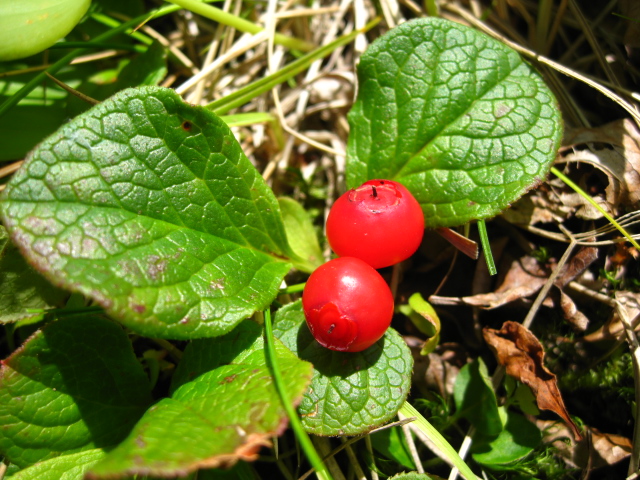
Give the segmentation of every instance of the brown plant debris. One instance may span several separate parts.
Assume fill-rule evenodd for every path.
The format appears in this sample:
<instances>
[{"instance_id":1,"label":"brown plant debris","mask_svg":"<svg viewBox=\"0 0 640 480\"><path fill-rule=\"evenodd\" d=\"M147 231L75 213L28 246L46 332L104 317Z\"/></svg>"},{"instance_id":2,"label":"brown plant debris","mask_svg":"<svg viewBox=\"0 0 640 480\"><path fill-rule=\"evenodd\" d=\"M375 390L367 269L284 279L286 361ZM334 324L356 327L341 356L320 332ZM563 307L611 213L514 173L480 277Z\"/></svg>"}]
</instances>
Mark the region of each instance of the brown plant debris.
<instances>
[{"instance_id":1,"label":"brown plant debris","mask_svg":"<svg viewBox=\"0 0 640 480\"><path fill-rule=\"evenodd\" d=\"M539 409L552 411L561 417L571 429L577 441L581 441L582 437L577 427L568 414L556 381L556 376L544 366L544 352L542 346L536 337L527 328L516 322L506 321L500 330L496 330L488 328L483 328L483 336L496 357L499 363L505 367L508 374L531 388L536 400Z\"/></svg>"},{"instance_id":2,"label":"brown plant debris","mask_svg":"<svg viewBox=\"0 0 640 480\"><path fill-rule=\"evenodd\" d=\"M620 435L602 432L593 427L585 426L586 437L580 442L575 442L571 437L570 429L558 422L546 420L537 420L536 425L544 432L543 443L553 445L562 459L571 467L583 469L594 469L615 464L627 458L631 455L633 447L629 439Z\"/></svg>"}]
</instances>

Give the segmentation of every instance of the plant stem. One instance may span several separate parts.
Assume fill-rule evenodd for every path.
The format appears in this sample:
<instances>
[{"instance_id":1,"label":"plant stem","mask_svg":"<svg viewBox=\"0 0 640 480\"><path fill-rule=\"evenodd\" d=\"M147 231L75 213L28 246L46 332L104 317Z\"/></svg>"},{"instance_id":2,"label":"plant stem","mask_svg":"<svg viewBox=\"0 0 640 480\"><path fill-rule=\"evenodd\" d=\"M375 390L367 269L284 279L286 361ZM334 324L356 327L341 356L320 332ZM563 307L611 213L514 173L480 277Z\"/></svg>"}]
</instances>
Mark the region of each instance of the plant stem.
<instances>
[{"instance_id":1,"label":"plant stem","mask_svg":"<svg viewBox=\"0 0 640 480\"><path fill-rule=\"evenodd\" d=\"M304 452L312 466L321 480L332 480L332 478L314 447L297 414L292 405L288 395L285 389L278 363L275 349L270 310L267 308L264 312L265 340L266 356L269 362L274 381L275 386L284 408L289 418L291 426Z\"/></svg>"},{"instance_id":2,"label":"plant stem","mask_svg":"<svg viewBox=\"0 0 640 480\"><path fill-rule=\"evenodd\" d=\"M486 228L485 220L478 220L477 225L483 251L484 256L490 275L495 275L497 271L494 260L492 255L491 248Z\"/></svg>"},{"instance_id":3,"label":"plant stem","mask_svg":"<svg viewBox=\"0 0 640 480\"><path fill-rule=\"evenodd\" d=\"M296 284L288 286L285 288L281 289L279 293L281 294L285 294L298 293L303 291L306 284L307 283L299 283L301 284Z\"/></svg>"},{"instance_id":4,"label":"plant stem","mask_svg":"<svg viewBox=\"0 0 640 480\"><path fill-rule=\"evenodd\" d=\"M230 26L240 31L255 34L265 30L254 23L197 0L167 0L183 8L225 25ZM274 37L274 42L294 50L307 51L312 50L314 46L308 42L281 34L275 32Z\"/></svg>"},{"instance_id":5,"label":"plant stem","mask_svg":"<svg viewBox=\"0 0 640 480\"><path fill-rule=\"evenodd\" d=\"M636 249L640 250L640 246L622 226L610 215L590 196L585 192L576 184L556 168L552 166L551 172L559 178L572 189L583 197L607 219Z\"/></svg>"}]
</instances>

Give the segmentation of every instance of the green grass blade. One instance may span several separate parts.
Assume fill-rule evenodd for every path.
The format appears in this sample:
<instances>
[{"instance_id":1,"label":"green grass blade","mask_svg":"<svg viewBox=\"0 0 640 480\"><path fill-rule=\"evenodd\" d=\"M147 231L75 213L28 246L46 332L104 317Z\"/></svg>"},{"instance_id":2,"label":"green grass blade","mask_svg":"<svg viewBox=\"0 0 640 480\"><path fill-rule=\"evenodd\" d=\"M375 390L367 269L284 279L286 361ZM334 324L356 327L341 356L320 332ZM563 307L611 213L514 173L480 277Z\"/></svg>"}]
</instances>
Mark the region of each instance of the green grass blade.
<instances>
[{"instance_id":1,"label":"green grass blade","mask_svg":"<svg viewBox=\"0 0 640 480\"><path fill-rule=\"evenodd\" d=\"M304 452L312 466L315 470L318 477L322 480L332 480L331 476L314 447L297 414L289 399L289 397L283 386L283 382L279 368L275 351L273 331L270 311L267 308L264 312L265 337L266 355L271 368L275 386L290 421L290 424Z\"/></svg>"},{"instance_id":2,"label":"green grass blade","mask_svg":"<svg viewBox=\"0 0 640 480\"><path fill-rule=\"evenodd\" d=\"M417 426L450 461L459 471L462 476L467 480L478 480L478 478L471 470L457 452L435 428L411 405L406 401L398 412L407 417L416 417L416 421L412 424Z\"/></svg>"},{"instance_id":3,"label":"green grass blade","mask_svg":"<svg viewBox=\"0 0 640 480\"><path fill-rule=\"evenodd\" d=\"M275 73L254 82L225 97L208 104L206 107L212 110L218 115L222 115L232 109L242 105L248 102L257 96L268 91L277 85L286 81L307 68L314 61L325 57L339 47L347 44L354 40L356 36L367 31L377 24L381 20L378 18L369 23L361 30L357 30L311 52L289 64Z\"/></svg>"},{"instance_id":4,"label":"green grass blade","mask_svg":"<svg viewBox=\"0 0 640 480\"><path fill-rule=\"evenodd\" d=\"M226 25L230 26L240 31L255 34L264 30L263 28L249 21L197 0L167 0L183 8L220 23ZM313 45L305 41L277 33L274 33L274 39L275 43L295 50L308 51L312 49Z\"/></svg>"},{"instance_id":5,"label":"green grass blade","mask_svg":"<svg viewBox=\"0 0 640 480\"><path fill-rule=\"evenodd\" d=\"M265 112L250 112L246 113L241 113L223 116L220 118L230 127L236 127L245 126L263 123L267 123L277 120L274 116Z\"/></svg>"},{"instance_id":6,"label":"green grass blade","mask_svg":"<svg viewBox=\"0 0 640 480\"><path fill-rule=\"evenodd\" d=\"M622 226L609 214L594 200L576 184L556 168L552 166L551 172L559 178L577 193L581 195L586 200L595 208L627 239L635 248L640 250L640 246Z\"/></svg>"}]
</instances>

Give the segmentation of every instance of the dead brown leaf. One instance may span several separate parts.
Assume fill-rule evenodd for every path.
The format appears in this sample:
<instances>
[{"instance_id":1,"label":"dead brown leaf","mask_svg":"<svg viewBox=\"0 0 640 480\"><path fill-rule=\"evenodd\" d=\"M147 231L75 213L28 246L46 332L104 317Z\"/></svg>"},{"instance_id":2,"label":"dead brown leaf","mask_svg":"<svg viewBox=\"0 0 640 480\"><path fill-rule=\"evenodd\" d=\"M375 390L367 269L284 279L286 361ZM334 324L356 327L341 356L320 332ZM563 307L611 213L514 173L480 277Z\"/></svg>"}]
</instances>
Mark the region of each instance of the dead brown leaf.
<instances>
[{"instance_id":1,"label":"dead brown leaf","mask_svg":"<svg viewBox=\"0 0 640 480\"><path fill-rule=\"evenodd\" d=\"M560 423L546 420L536 420L536 424L543 433L543 442L554 446L567 464L575 468L597 468L614 464L629 457L633 448L631 441L627 438L616 434L603 433L592 427L584 426L587 434L582 441L576 442L572 439L569 428Z\"/></svg>"},{"instance_id":2,"label":"dead brown leaf","mask_svg":"<svg viewBox=\"0 0 640 480\"><path fill-rule=\"evenodd\" d=\"M582 247L566 264L557 278L555 282L555 285L561 288L577 278L598 258L598 249L595 247Z\"/></svg>"},{"instance_id":3,"label":"dead brown leaf","mask_svg":"<svg viewBox=\"0 0 640 480\"><path fill-rule=\"evenodd\" d=\"M562 161L569 163L587 163L601 171L607 176L609 183L605 189L606 209L615 214L621 206L635 208L640 200L640 132L632 120L624 119L593 128L570 129L566 131L561 152L570 152L562 155ZM577 206L587 202L582 197L577 198L575 193L568 193L561 196L565 204ZM600 215L587 208L585 203L583 215L589 218Z\"/></svg>"},{"instance_id":4,"label":"dead brown leaf","mask_svg":"<svg viewBox=\"0 0 640 480\"><path fill-rule=\"evenodd\" d=\"M420 353L423 345L424 341L415 337L404 336L405 340L411 349L414 360L413 378L412 383L414 387L422 389L429 392L437 391L443 398L449 398L453 393L455 380L459 371L470 359L466 351L459 344L446 342L439 344L435 351L425 356Z\"/></svg>"},{"instance_id":5,"label":"dead brown leaf","mask_svg":"<svg viewBox=\"0 0 640 480\"><path fill-rule=\"evenodd\" d=\"M640 16L640 3L634 0L620 0L620 6L623 16L626 17L627 28L625 32L623 42L629 47L640 47L640 24L637 20Z\"/></svg>"},{"instance_id":6,"label":"dead brown leaf","mask_svg":"<svg viewBox=\"0 0 640 480\"><path fill-rule=\"evenodd\" d=\"M535 397L539 409L552 411L560 416L571 428L575 437L579 441L582 437L575 424L571 419L567 411L558 388L555 375L544 366L544 352L542 346L536 337L528 329L516 322L506 321L500 330L496 330L487 328L483 329L484 338L494 353L499 363L505 367L508 374L530 387Z\"/></svg>"},{"instance_id":7,"label":"dead brown leaf","mask_svg":"<svg viewBox=\"0 0 640 480\"><path fill-rule=\"evenodd\" d=\"M429 302L436 304L463 304L480 307L486 309L493 309L518 300L529 297L534 294L543 286L547 279L548 275L539 265L536 258L525 256L512 262L508 271L499 287L494 292L478 294L459 298L457 300L434 296L430 297Z\"/></svg>"},{"instance_id":8,"label":"dead brown leaf","mask_svg":"<svg viewBox=\"0 0 640 480\"><path fill-rule=\"evenodd\" d=\"M640 328L640 294L631 292L625 292L619 291L615 293L616 304L616 308L610 319L599 329L582 338L588 342L596 342L606 340L618 340L624 333L624 327L620 319L620 315L624 313L636 331Z\"/></svg>"},{"instance_id":9,"label":"dead brown leaf","mask_svg":"<svg viewBox=\"0 0 640 480\"><path fill-rule=\"evenodd\" d=\"M576 331L583 332L588 328L589 320L578 308L572 298L562 290L568 284L583 274L588 267L598 258L598 249L594 247L582 247L570 260L565 266L556 280L554 284L559 292L559 303L562 310L564 318L572 325Z\"/></svg>"},{"instance_id":10,"label":"dead brown leaf","mask_svg":"<svg viewBox=\"0 0 640 480\"><path fill-rule=\"evenodd\" d=\"M529 226L539 223L561 223L572 214L573 210L570 206L566 206L559 202L557 196L548 188L545 183L538 188L530 192L519 200L510 208L506 210L500 215L512 224Z\"/></svg>"}]
</instances>

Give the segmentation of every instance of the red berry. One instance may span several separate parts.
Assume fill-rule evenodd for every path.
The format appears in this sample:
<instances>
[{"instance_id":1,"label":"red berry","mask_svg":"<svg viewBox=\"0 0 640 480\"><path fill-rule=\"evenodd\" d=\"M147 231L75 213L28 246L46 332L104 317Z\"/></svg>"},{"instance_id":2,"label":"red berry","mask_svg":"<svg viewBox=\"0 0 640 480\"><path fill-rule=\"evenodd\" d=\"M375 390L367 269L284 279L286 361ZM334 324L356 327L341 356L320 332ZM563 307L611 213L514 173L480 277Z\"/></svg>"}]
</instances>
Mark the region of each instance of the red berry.
<instances>
[{"instance_id":1,"label":"red berry","mask_svg":"<svg viewBox=\"0 0 640 480\"><path fill-rule=\"evenodd\" d=\"M377 271L363 261L352 257L340 257L332 260L317 268L308 279L302 297L302 303L307 324L316 340L324 347L338 351L356 352L364 350L379 340L390 325L394 309L393 297L387 284Z\"/></svg>"},{"instance_id":2,"label":"red berry","mask_svg":"<svg viewBox=\"0 0 640 480\"><path fill-rule=\"evenodd\" d=\"M409 257L419 248L424 232L424 217L419 203L403 185L389 180L371 180L357 188L350 190L336 200L329 213L326 227L328 240L331 247L338 256L350 256L359 258L375 268L382 268L403 261Z\"/></svg>"}]
</instances>

